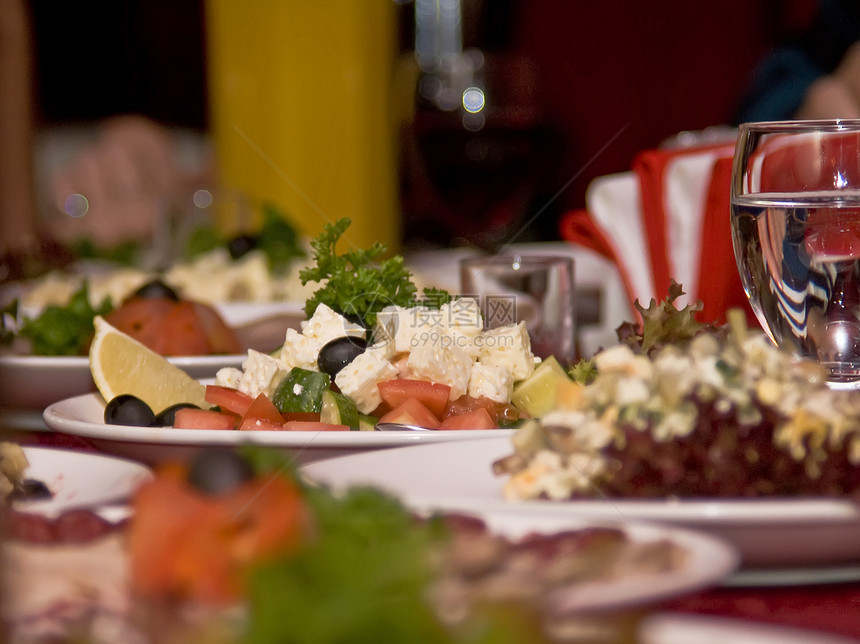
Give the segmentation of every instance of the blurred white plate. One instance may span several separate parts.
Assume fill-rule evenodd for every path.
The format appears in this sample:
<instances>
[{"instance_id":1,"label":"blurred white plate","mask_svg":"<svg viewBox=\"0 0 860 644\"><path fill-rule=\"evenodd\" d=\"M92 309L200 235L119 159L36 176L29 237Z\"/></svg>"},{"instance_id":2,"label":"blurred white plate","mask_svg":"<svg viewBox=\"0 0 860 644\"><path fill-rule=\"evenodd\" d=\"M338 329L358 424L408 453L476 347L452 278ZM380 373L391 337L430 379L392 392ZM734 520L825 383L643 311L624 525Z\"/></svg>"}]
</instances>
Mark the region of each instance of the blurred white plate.
<instances>
[{"instance_id":1,"label":"blurred white plate","mask_svg":"<svg viewBox=\"0 0 860 644\"><path fill-rule=\"evenodd\" d=\"M186 459L203 447L214 445L262 445L291 450L300 462L361 451L430 443L458 442L474 439L508 438L513 430L470 430L417 432L413 431L244 431L132 427L105 424L103 420L104 402L98 394L88 394L67 399L50 405L43 414L44 422L53 430L92 439L104 450L150 462L157 462L172 458Z\"/></svg>"},{"instance_id":2,"label":"blurred white plate","mask_svg":"<svg viewBox=\"0 0 860 644\"><path fill-rule=\"evenodd\" d=\"M45 484L53 495L50 499L16 501L12 506L18 511L54 517L68 510L83 507L91 508L101 505L121 502L128 499L142 483L152 478L152 471L140 463L101 454L42 447L22 447L30 466L25 471L25 477L38 480Z\"/></svg>"},{"instance_id":3,"label":"blurred white plate","mask_svg":"<svg viewBox=\"0 0 860 644\"><path fill-rule=\"evenodd\" d=\"M0 407L41 410L56 401L93 391L95 387L91 377L88 356L39 356L1 355L0 360ZM248 354L172 357L167 359L184 370L195 379L212 378L221 367L240 367Z\"/></svg>"},{"instance_id":4,"label":"blurred white plate","mask_svg":"<svg viewBox=\"0 0 860 644\"><path fill-rule=\"evenodd\" d=\"M738 553L724 541L696 532L671 526L652 525L644 523L593 520L579 517L544 516L532 517L502 513L490 509L473 511L469 514L483 519L491 531L516 540L534 532L548 534L570 530L584 530L597 527L608 527L620 529L632 543L649 543L664 541L684 551L684 555L676 566L661 572L632 570L613 578L590 581L574 585L564 591L563 610L569 612L616 610L651 604L718 584L735 570L738 564Z\"/></svg>"},{"instance_id":5,"label":"blurred white plate","mask_svg":"<svg viewBox=\"0 0 860 644\"><path fill-rule=\"evenodd\" d=\"M702 530L731 541L739 550L747 567L788 567L831 566L860 562L860 508L848 501L816 499L704 500L666 501L619 499L575 501L506 501L502 495L506 478L495 477L491 468L493 461L512 452L510 436L446 445L423 445L401 450L351 455L307 465L303 470L309 477L337 488L358 484L373 484L398 495L414 508L468 511L483 509L532 517L557 516L656 521Z\"/></svg>"}]
</instances>

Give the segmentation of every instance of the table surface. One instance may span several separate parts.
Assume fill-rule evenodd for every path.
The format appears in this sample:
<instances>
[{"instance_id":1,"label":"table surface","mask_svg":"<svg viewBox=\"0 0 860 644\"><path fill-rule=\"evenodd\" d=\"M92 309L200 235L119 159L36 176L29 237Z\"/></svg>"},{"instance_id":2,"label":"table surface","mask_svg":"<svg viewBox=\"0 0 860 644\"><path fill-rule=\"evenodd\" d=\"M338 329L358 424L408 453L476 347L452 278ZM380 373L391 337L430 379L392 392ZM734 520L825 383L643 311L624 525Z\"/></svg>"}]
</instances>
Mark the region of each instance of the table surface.
<instances>
[{"instance_id":1,"label":"table surface","mask_svg":"<svg viewBox=\"0 0 860 644\"><path fill-rule=\"evenodd\" d=\"M754 620L758 622L819 631L855 639L860 643L860 562L858 562L858 575L842 582L794 584L786 586L723 586L707 589L654 605L655 611ZM85 438L48 431L34 431L30 428L21 430L0 427L0 440L10 440L25 445L51 446L72 449L99 451L96 447Z\"/></svg>"}]
</instances>

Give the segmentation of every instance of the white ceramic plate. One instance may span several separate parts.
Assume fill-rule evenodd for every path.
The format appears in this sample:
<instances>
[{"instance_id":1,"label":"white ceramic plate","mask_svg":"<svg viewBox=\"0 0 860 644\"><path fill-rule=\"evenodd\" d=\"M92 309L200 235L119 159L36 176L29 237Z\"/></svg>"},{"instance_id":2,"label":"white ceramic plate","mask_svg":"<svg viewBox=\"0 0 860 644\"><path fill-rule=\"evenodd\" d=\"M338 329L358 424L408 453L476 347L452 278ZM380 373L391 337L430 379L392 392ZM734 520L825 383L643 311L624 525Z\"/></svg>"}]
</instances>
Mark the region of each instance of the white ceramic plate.
<instances>
[{"instance_id":1,"label":"white ceramic plate","mask_svg":"<svg viewBox=\"0 0 860 644\"><path fill-rule=\"evenodd\" d=\"M746 620L660 613L645 619L640 629L639 636L640 644L725 644L729 641L733 644L850 644L856 640L820 632L772 625Z\"/></svg>"},{"instance_id":2,"label":"white ceramic plate","mask_svg":"<svg viewBox=\"0 0 860 644\"><path fill-rule=\"evenodd\" d=\"M677 567L659 573L635 571L617 577L578 584L564 591L564 599L560 606L566 612L586 612L622 609L649 604L718 584L736 569L739 559L736 550L723 541L686 529L635 522L600 521L573 517L550 516L530 517L495 512L475 510L469 514L482 518L491 531L516 540L535 532L550 534L567 530L581 530L596 527L609 527L622 529L629 540L636 543L647 543L665 541L684 551L685 555Z\"/></svg>"},{"instance_id":3,"label":"white ceramic plate","mask_svg":"<svg viewBox=\"0 0 860 644\"><path fill-rule=\"evenodd\" d=\"M503 496L504 478L496 477L491 470L492 461L512 452L509 436L462 443L417 446L411 449L351 455L307 465L303 471L312 478L337 488L358 484L376 485L400 496L408 504L419 509L442 509L468 511L484 509L533 517L554 516L586 516L609 520L639 520L658 521L703 530L731 541L740 550L746 567L781 567L838 566L860 561L860 508L848 501L812 499L655 501L651 500L539 501L506 501Z\"/></svg>"},{"instance_id":4,"label":"white ceramic plate","mask_svg":"<svg viewBox=\"0 0 860 644\"><path fill-rule=\"evenodd\" d=\"M88 394L60 401L49 406L42 416L50 429L65 433L94 439L104 450L150 462L156 462L171 458L184 459L203 447L214 445L240 445L251 444L290 449L300 462L361 451L429 443L458 442L473 439L509 438L512 430L472 430L416 432L412 431L351 431L314 432L308 431L236 431L133 427L104 424L103 419L104 403L98 394Z\"/></svg>"},{"instance_id":5,"label":"white ceramic plate","mask_svg":"<svg viewBox=\"0 0 860 644\"><path fill-rule=\"evenodd\" d=\"M28 356L2 355L0 359L0 406L11 407L18 409L43 409L53 402L96 390L91 377L88 358L84 356ZM170 357L169 361L183 369L195 379L212 378L221 367L240 367L248 354Z\"/></svg>"},{"instance_id":6,"label":"white ceramic plate","mask_svg":"<svg viewBox=\"0 0 860 644\"><path fill-rule=\"evenodd\" d=\"M42 410L52 403L95 390L86 356L56 356L0 355L0 407ZM243 346L263 351L272 351L282 344L288 327L300 328L300 323L305 317L302 304L291 302L266 303L244 302L232 302L215 306L226 324L235 330ZM226 355L188 356L169 357L169 361L181 368L195 379L212 378L221 367L240 367L248 353Z\"/></svg>"},{"instance_id":7,"label":"white ceramic plate","mask_svg":"<svg viewBox=\"0 0 860 644\"><path fill-rule=\"evenodd\" d=\"M95 507L124 501L144 482L152 478L152 471L140 463L101 454L42 447L22 447L29 464L24 477L42 481L54 495L50 499L17 501L14 505L17 510L54 517L67 510L82 507Z\"/></svg>"}]
</instances>

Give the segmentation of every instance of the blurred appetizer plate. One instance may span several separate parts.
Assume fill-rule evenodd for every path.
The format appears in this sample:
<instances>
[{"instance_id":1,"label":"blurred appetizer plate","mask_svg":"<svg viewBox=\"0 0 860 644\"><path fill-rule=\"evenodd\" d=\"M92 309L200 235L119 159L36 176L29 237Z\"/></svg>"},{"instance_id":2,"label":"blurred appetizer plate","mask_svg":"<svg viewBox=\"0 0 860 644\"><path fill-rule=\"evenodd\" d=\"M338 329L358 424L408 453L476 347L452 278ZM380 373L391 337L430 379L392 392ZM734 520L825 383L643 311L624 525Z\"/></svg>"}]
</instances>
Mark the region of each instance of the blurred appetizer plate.
<instances>
[{"instance_id":1,"label":"blurred appetizer plate","mask_svg":"<svg viewBox=\"0 0 860 644\"><path fill-rule=\"evenodd\" d=\"M585 531L596 528L620 529L626 540L635 546L651 546L629 553L629 562L620 573L587 579L581 583L574 583L559 592L554 602L560 613L574 613L624 609L652 604L658 601L685 594L718 584L736 569L739 559L737 551L724 541L701 533L677 527L635 522L604 521L577 517L515 515L497 512L491 509L468 513L484 520L491 531L511 539L520 539L536 533L550 535L572 531Z\"/></svg>"},{"instance_id":2,"label":"blurred appetizer plate","mask_svg":"<svg viewBox=\"0 0 860 644\"><path fill-rule=\"evenodd\" d=\"M90 375L89 364L87 356L58 356L0 355L0 407L41 411L52 403L96 390ZM235 330L243 346L267 352L276 349L282 344L288 327L300 328L300 323L305 317L302 304L289 302L271 303L237 302L216 305L226 323ZM169 361L183 369L194 379L212 378L221 367L240 367L248 353L241 354L168 357Z\"/></svg>"},{"instance_id":3,"label":"blurred appetizer plate","mask_svg":"<svg viewBox=\"0 0 860 644\"><path fill-rule=\"evenodd\" d=\"M491 463L512 452L510 436L455 444L423 445L411 449L352 455L306 465L303 471L311 479L338 488L359 484L372 484L396 494L412 507L423 510L438 509L465 512L490 508L495 512L533 517L591 517L606 520L640 520L661 522L701 530L730 541L739 549L745 568L793 569L815 567L823 571L860 563L860 506L846 500L785 498L738 500L733 499L659 500L608 499L573 501L512 501L504 499L503 490L507 478L494 476Z\"/></svg>"},{"instance_id":4,"label":"blurred appetizer plate","mask_svg":"<svg viewBox=\"0 0 860 644\"><path fill-rule=\"evenodd\" d=\"M33 514L39 514L53 518L66 511L78 508L97 509L101 506L120 503L127 500L141 484L151 479L153 475L150 469L142 464L129 460L96 453L41 447L24 446L23 450L29 464L24 473L25 478L41 481L51 492L52 498L14 501L13 507L17 510Z\"/></svg>"},{"instance_id":5,"label":"blurred appetizer plate","mask_svg":"<svg viewBox=\"0 0 860 644\"><path fill-rule=\"evenodd\" d=\"M50 404L60 400L95 391L95 386L91 377L88 356L43 356L1 355L0 360L0 407L42 410ZM169 361L183 369L195 379L212 378L221 367L240 367L248 354L233 354L229 355L191 356L169 357Z\"/></svg>"},{"instance_id":6,"label":"blurred appetizer plate","mask_svg":"<svg viewBox=\"0 0 860 644\"><path fill-rule=\"evenodd\" d=\"M171 459L187 460L203 447L218 445L234 446L251 444L286 449L293 453L296 461L300 463L367 450L373 450L429 443L461 442L467 440L500 438L508 440L513 430L391 431L248 431L133 427L105 424L103 420L104 402L100 395L94 393L74 397L52 404L44 411L43 418L48 427L59 432L89 438L105 451L153 463Z\"/></svg>"}]
</instances>

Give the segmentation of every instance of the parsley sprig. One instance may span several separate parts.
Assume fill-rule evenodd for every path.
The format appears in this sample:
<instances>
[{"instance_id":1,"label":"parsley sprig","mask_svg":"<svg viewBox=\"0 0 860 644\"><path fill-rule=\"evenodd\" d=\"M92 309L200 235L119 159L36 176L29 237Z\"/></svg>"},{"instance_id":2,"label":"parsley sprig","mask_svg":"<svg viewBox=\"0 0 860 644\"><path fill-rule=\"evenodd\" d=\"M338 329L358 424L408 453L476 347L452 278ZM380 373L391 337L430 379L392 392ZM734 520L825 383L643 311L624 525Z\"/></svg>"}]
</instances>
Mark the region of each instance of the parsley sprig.
<instances>
[{"instance_id":1,"label":"parsley sprig","mask_svg":"<svg viewBox=\"0 0 860 644\"><path fill-rule=\"evenodd\" d=\"M342 254L337 253L336 246L339 240L351 223L350 218L343 218L333 224L327 224L321 234L311 242L316 265L302 269L300 275L301 283L318 282L323 285L306 301L305 313L310 318L320 304L325 304L347 318L368 328L372 328L376 320L376 314L386 306L393 305L408 307L415 304L417 290L405 265L403 257L398 255L385 259L380 259L387 251L386 246L378 242L367 249L350 250ZM430 294L434 301L442 301L442 292L433 288Z\"/></svg>"}]
</instances>

